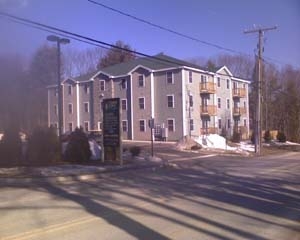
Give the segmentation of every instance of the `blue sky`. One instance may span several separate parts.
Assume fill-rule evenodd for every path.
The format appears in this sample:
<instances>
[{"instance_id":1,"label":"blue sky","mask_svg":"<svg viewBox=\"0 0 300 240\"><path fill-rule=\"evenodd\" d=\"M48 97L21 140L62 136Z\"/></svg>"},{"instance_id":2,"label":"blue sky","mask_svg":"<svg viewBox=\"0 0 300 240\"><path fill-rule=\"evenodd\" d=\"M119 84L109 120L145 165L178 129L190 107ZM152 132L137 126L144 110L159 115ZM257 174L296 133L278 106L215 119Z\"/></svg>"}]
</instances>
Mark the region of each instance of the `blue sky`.
<instances>
[{"instance_id":1,"label":"blue sky","mask_svg":"<svg viewBox=\"0 0 300 240\"><path fill-rule=\"evenodd\" d=\"M248 1L230 0L226 1L216 0L205 1L197 0L96 0L102 3L138 17L205 41L248 54L253 55L257 44L257 34L243 34L244 29L253 29L253 25L265 27L277 25L278 29L274 31L270 31L265 34L265 50L264 55L278 61L282 64L291 64L296 67L300 67L300 0L256 0ZM136 21L90 3L86 0L0 0L0 10L22 17L61 28L110 43L120 40L130 44L135 50L152 55L162 52L177 58L186 59L197 57L209 58L227 52L183 38ZM33 53L35 49L46 42L47 33L10 22L0 17L0 53L14 53L29 56ZM69 47L80 48L92 47L72 40Z\"/></svg>"}]
</instances>

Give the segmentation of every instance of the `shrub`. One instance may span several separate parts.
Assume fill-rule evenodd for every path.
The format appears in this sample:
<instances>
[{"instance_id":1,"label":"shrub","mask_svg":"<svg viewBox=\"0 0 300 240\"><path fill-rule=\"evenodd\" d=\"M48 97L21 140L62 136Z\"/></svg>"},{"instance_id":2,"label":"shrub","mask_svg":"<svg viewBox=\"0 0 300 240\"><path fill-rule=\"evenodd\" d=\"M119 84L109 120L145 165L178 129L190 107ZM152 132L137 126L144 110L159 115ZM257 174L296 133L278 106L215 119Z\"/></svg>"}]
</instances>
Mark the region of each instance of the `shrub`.
<instances>
[{"instance_id":1,"label":"shrub","mask_svg":"<svg viewBox=\"0 0 300 240\"><path fill-rule=\"evenodd\" d=\"M277 140L280 142L286 142L286 137L284 133L284 132L279 131L277 135Z\"/></svg>"},{"instance_id":2,"label":"shrub","mask_svg":"<svg viewBox=\"0 0 300 240\"><path fill-rule=\"evenodd\" d=\"M55 129L51 128L37 128L29 138L28 142L27 159L29 163L29 164L38 165L45 165L50 164L56 162L61 159L60 158L60 147L59 140L55 132Z\"/></svg>"},{"instance_id":3,"label":"shrub","mask_svg":"<svg viewBox=\"0 0 300 240\"><path fill-rule=\"evenodd\" d=\"M76 128L75 131L70 134L70 139L67 145L65 153L65 159L70 162L81 163L89 161L89 160L91 156L91 152L89 144L88 138L81 128Z\"/></svg>"},{"instance_id":4,"label":"shrub","mask_svg":"<svg viewBox=\"0 0 300 240\"><path fill-rule=\"evenodd\" d=\"M269 130L267 130L266 132L265 130L264 137L265 142L270 142L272 138Z\"/></svg>"},{"instance_id":5,"label":"shrub","mask_svg":"<svg viewBox=\"0 0 300 240\"><path fill-rule=\"evenodd\" d=\"M138 156L140 154L141 150L141 148L137 146L132 147L130 149L130 153L131 151L132 156Z\"/></svg>"},{"instance_id":6,"label":"shrub","mask_svg":"<svg viewBox=\"0 0 300 240\"><path fill-rule=\"evenodd\" d=\"M15 166L20 164L21 163L22 153L22 144L19 133L19 129L15 127L10 126L4 130L4 135L0 143L0 153L1 165L6 166Z\"/></svg>"},{"instance_id":7,"label":"shrub","mask_svg":"<svg viewBox=\"0 0 300 240\"><path fill-rule=\"evenodd\" d=\"M232 137L232 142L239 143L241 139L241 136L239 132L235 131L234 130Z\"/></svg>"}]
</instances>

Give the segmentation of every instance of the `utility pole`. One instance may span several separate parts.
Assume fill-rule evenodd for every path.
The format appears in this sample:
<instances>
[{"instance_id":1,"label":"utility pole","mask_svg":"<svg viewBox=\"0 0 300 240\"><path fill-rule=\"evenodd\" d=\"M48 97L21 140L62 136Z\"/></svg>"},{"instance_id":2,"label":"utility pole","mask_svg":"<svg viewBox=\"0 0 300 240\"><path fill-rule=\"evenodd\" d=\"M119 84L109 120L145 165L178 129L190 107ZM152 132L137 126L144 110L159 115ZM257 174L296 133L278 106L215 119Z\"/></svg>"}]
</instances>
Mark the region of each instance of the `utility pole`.
<instances>
[{"instance_id":1,"label":"utility pole","mask_svg":"<svg viewBox=\"0 0 300 240\"><path fill-rule=\"evenodd\" d=\"M243 32L246 34L251 33L258 33L259 38L258 45L258 68L257 89L257 99L256 112L255 133L255 153L260 156L261 150L261 102L262 88L261 90L262 74L262 54L263 50L262 41L263 34L264 32L277 29L276 25L275 27L263 28L259 28L251 30L247 30Z\"/></svg>"}]
</instances>

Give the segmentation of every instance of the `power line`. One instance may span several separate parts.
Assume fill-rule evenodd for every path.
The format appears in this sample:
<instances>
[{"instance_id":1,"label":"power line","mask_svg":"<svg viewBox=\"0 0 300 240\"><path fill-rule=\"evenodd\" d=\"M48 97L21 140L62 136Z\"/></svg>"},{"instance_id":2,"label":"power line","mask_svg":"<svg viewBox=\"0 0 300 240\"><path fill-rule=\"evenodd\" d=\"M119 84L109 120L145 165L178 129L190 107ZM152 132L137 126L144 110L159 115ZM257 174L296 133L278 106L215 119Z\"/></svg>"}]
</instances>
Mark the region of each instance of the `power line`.
<instances>
[{"instance_id":1,"label":"power line","mask_svg":"<svg viewBox=\"0 0 300 240\"><path fill-rule=\"evenodd\" d=\"M186 35L188 34L181 33L177 31L171 29L154 23L140 18L130 14L111 7L98 2L93 0L86 0L89 1L89 2L107 9L133 19L149 25L174 34L185 38L200 43L216 48L220 50L224 50L232 53L236 53L239 54L244 55L246 54L229 48L223 47L223 46L208 42L208 41L201 40L192 36Z\"/></svg>"}]
</instances>

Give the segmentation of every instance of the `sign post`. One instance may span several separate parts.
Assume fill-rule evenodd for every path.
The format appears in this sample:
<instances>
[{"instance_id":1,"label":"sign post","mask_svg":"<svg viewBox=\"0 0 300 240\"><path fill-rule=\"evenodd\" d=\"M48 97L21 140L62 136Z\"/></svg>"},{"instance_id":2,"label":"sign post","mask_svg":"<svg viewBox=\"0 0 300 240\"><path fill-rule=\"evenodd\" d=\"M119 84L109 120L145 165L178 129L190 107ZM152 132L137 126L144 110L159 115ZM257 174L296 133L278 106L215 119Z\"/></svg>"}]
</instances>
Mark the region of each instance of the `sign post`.
<instances>
[{"instance_id":1,"label":"sign post","mask_svg":"<svg viewBox=\"0 0 300 240\"><path fill-rule=\"evenodd\" d=\"M121 165L123 164L122 155L122 147L120 123L120 98L113 98L109 99L103 99L103 151L103 155L105 160L119 161Z\"/></svg>"}]
</instances>

